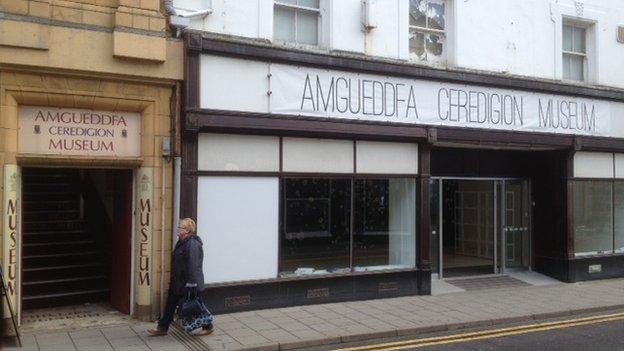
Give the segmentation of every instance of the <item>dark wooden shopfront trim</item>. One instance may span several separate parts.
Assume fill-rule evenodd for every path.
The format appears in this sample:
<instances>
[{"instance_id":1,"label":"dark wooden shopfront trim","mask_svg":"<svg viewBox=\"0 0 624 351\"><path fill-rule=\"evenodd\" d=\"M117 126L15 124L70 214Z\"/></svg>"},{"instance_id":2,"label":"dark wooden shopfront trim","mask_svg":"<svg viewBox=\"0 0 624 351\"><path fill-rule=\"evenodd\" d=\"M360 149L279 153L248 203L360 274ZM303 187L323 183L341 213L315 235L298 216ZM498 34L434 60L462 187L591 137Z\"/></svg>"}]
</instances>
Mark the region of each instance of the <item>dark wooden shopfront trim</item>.
<instances>
[{"instance_id":1,"label":"dark wooden shopfront trim","mask_svg":"<svg viewBox=\"0 0 624 351\"><path fill-rule=\"evenodd\" d=\"M427 135L427 127L401 124L366 123L350 121L331 120L296 116L280 116L269 114L207 110L192 110L187 112L187 128L191 130L211 132L263 134L270 135L319 137L326 138L347 138L351 139L363 137L372 140L413 141L419 139L425 139Z\"/></svg>"},{"instance_id":2,"label":"dark wooden shopfront trim","mask_svg":"<svg viewBox=\"0 0 624 351\"><path fill-rule=\"evenodd\" d=\"M186 130L190 132L215 132L245 134L255 134L329 138L340 138L389 141L422 142L426 141L436 146L488 148L532 150L549 149L567 149L571 150L624 152L624 139L619 139L546 133L540 133L433 126L348 120L282 115L202 109L191 109L186 112Z\"/></svg>"},{"instance_id":3,"label":"dark wooden shopfront trim","mask_svg":"<svg viewBox=\"0 0 624 351\"><path fill-rule=\"evenodd\" d=\"M574 183L573 179L574 175L574 152L570 151L566 160L566 185L567 187L565 203L566 209L566 251L568 259L573 259L575 250L574 245L574 196Z\"/></svg>"},{"instance_id":4,"label":"dark wooden shopfront trim","mask_svg":"<svg viewBox=\"0 0 624 351\"><path fill-rule=\"evenodd\" d=\"M429 295L431 292L431 273L430 250L431 223L430 212L430 187L431 169L430 164L432 146L428 143L419 144L418 153L419 181L418 187L417 208L416 220L418 229L416 243L418 278L417 282L419 295Z\"/></svg>"},{"instance_id":5,"label":"dark wooden shopfront trim","mask_svg":"<svg viewBox=\"0 0 624 351\"><path fill-rule=\"evenodd\" d=\"M354 273L337 275L324 275L311 277L281 278L262 281L241 282L229 284L219 284L207 285L202 293L205 301L213 313L217 314L259 309L335 302L397 297L415 295L419 293L417 284L419 273L415 270L389 270L383 271Z\"/></svg>"},{"instance_id":6,"label":"dark wooden shopfront trim","mask_svg":"<svg viewBox=\"0 0 624 351\"><path fill-rule=\"evenodd\" d=\"M624 90L611 88L566 84L560 82L541 79L530 79L517 76L512 77L502 74L454 69L439 69L412 64L406 61L365 57L358 57L336 53L314 52L289 48L276 47L266 43L234 41L211 37L201 32L195 31L187 31L185 39L187 43L187 48L206 54L218 55L269 62L317 67L329 69L371 73L376 74L418 79L443 81L523 90L561 95L569 95L612 100L624 101Z\"/></svg>"},{"instance_id":7,"label":"dark wooden shopfront trim","mask_svg":"<svg viewBox=\"0 0 624 351\"><path fill-rule=\"evenodd\" d=\"M184 136L182 144L182 165L181 194L185 195L181 197L180 212L182 218L188 217L197 219L198 174L197 176L198 162L198 133L186 132Z\"/></svg>"},{"instance_id":8,"label":"dark wooden shopfront trim","mask_svg":"<svg viewBox=\"0 0 624 351\"><path fill-rule=\"evenodd\" d=\"M185 65L184 69L185 77L184 92L184 109L182 138L181 192L185 196L181 196L180 211L180 215L183 217L197 218L197 204L198 178L197 174L198 166L198 132L188 127L193 125L193 119L185 111L189 109L198 109L200 102L200 79L199 75L200 69L200 53L198 49L201 45L201 41L197 42L195 38L188 38L185 42Z\"/></svg>"}]
</instances>

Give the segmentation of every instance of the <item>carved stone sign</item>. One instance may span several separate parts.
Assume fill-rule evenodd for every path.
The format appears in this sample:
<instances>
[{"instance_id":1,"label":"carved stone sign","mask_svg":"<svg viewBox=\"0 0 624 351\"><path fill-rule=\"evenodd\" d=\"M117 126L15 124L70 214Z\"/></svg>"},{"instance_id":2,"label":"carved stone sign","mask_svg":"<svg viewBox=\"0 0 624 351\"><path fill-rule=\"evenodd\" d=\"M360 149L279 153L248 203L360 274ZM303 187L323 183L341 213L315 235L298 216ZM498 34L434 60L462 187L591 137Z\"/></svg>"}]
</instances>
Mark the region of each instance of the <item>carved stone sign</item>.
<instances>
[{"instance_id":1,"label":"carved stone sign","mask_svg":"<svg viewBox=\"0 0 624 351\"><path fill-rule=\"evenodd\" d=\"M20 153L33 154L88 156L111 156L134 157L140 156L140 145L141 117L139 113L102 111L62 108L27 106L20 106L19 111L18 149Z\"/></svg>"},{"instance_id":2,"label":"carved stone sign","mask_svg":"<svg viewBox=\"0 0 624 351\"><path fill-rule=\"evenodd\" d=\"M18 310L16 304L17 300L17 272L18 254L17 250L18 230L18 221L20 217L18 210L19 193L20 187L19 166L8 164L4 166L4 205L3 203L4 237L3 268L4 280L7 290L7 294L14 310ZM10 318L9 308L4 303L3 314L4 318Z\"/></svg>"},{"instance_id":3,"label":"carved stone sign","mask_svg":"<svg viewBox=\"0 0 624 351\"><path fill-rule=\"evenodd\" d=\"M151 287L152 279L151 275L152 269L152 249L153 235L152 231L153 211L153 197L152 193L153 181L153 173L152 168L139 168L137 173L138 191L137 207L138 219L138 236L137 240L138 252L138 275L137 279L138 287L137 301L138 305L150 305L151 301Z\"/></svg>"}]
</instances>

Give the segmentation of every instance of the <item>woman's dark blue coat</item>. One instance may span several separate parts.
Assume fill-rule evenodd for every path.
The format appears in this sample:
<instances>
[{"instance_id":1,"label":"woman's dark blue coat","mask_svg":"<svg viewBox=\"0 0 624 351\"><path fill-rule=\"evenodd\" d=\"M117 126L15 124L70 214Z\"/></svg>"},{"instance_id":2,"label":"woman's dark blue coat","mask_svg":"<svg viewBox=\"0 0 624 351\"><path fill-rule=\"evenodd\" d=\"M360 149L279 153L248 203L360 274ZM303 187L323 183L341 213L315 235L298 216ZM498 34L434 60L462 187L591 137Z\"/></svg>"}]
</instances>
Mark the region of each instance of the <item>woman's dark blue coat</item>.
<instances>
[{"instance_id":1,"label":"woman's dark blue coat","mask_svg":"<svg viewBox=\"0 0 624 351\"><path fill-rule=\"evenodd\" d=\"M173 252L171 274L170 290L172 290L174 295L182 295L186 293L187 284L196 285L199 292L204 288L203 264L203 244L199 236L193 234L177 242Z\"/></svg>"}]
</instances>

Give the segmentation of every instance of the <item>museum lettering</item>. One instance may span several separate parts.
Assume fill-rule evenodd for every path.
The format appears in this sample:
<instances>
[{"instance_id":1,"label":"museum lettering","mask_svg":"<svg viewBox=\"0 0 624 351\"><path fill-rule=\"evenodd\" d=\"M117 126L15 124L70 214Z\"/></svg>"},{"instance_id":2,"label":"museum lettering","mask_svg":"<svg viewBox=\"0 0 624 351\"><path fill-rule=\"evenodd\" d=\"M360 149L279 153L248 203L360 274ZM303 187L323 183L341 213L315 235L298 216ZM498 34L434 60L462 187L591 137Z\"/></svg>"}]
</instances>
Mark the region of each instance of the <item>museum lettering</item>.
<instances>
[{"instance_id":1,"label":"museum lettering","mask_svg":"<svg viewBox=\"0 0 624 351\"><path fill-rule=\"evenodd\" d=\"M63 123L68 124L72 123L75 124L90 124L114 126L127 126L125 119L123 116L111 114L100 114L88 112L79 113L73 112L56 112L48 111L44 112L39 110L34 121Z\"/></svg>"},{"instance_id":2,"label":"museum lettering","mask_svg":"<svg viewBox=\"0 0 624 351\"><path fill-rule=\"evenodd\" d=\"M507 126L520 126L524 124L524 100L522 96L518 97L514 95L509 94L487 93L483 91L441 88L438 92L438 116L440 120L452 122L460 122L472 124L504 125Z\"/></svg>"},{"instance_id":3,"label":"museum lettering","mask_svg":"<svg viewBox=\"0 0 624 351\"><path fill-rule=\"evenodd\" d=\"M540 127L585 131L596 131L596 113L594 104L578 103L574 101L548 99L546 102L539 98L539 121Z\"/></svg>"},{"instance_id":4,"label":"museum lettering","mask_svg":"<svg viewBox=\"0 0 624 351\"><path fill-rule=\"evenodd\" d=\"M49 150L54 151L114 151L114 143L111 141L94 140L74 139L69 139L51 138L49 141Z\"/></svg>"},{"instance_id":5,"label":"museum lettering","mask_svg":"<svg viewBox=\"0 0 624 351\"><path fill-rule=\"evenodd\" d=\"M306 74L303 90L300 101L300 110L310 109L317 111L347 113L389 117L418 118L418 111L415 90L412 85L369 79L355 79L338 76L323 82L319 75Z\"/></svg>"}]
</instances>

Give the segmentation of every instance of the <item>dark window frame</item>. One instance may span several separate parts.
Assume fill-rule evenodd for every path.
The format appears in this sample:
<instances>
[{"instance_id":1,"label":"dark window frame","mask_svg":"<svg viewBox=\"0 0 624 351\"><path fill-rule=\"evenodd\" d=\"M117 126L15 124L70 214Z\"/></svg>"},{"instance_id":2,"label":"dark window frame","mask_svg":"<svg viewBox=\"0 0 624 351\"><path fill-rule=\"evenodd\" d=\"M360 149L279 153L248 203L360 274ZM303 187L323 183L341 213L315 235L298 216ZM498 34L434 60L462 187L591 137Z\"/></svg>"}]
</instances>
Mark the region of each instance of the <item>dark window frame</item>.
<instances>
[{"instance_id":1,"label":"dark window frame","mask_svg":"<svg viewBox=\"0 0 624 351\"><path fill-rule=\"evenodd\" d=\"M415 189L413 198L414 208L414 218L416 222L414 228L414 239L415 243L414 252L414 260L412 267L402 268L398 270L416 270L418 261L418 239L419 231L417 214L419 209L419 174L413 174L409 175L403 174L369 174L347 173L342 174L328 173L291 173L285 174L282 173L274 175L279 178L279 204L280 208L279 212L278 254L278 274L277 279L301 279L317 277L325 277L338 274L342 275L346 274L349 275L366 273L396 271L397 268L380 269L380 270L362 272L354 271L354 237L355 233L354 224L355 220L354 215L355 190L354 188L356 180L376 180L407 179L413 181ZM351 186L350 199L349 248L349 272L344 273L313 274L297 276L282 276L283 271L282 258L283 254L282 249L282 241L284 240L286 227L285 188L284 180L289 179L307 179L348 179Z\"/></svg>"},{"instance_id":2,"label":"dark window frame","mask_svg":"<svg viewBox=\"0 0 624 351\"><path fill-rule=\"evenodd\" d=\"M619 183L624 185L624 179L604 178L573 178L571 180L574 187L577 182L601 182L610 184L611 194L611 234L611 250L584 252L578 252L578 248L574 244L574 250L573 254L575 258L582 258L598 256L605 257L603 256L623 255L624 251L616 249L616 236L615 225L616 221L615 190L615 184ZM574 226L572 229L572 239L576 241L576 230L577 220L575 217ZM574 201L573 213L576 212L577 201ZM624 217L624 213L620 215Z\"/></svg>"}]
</instances>

